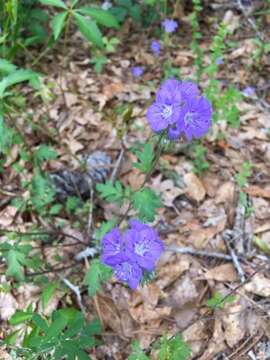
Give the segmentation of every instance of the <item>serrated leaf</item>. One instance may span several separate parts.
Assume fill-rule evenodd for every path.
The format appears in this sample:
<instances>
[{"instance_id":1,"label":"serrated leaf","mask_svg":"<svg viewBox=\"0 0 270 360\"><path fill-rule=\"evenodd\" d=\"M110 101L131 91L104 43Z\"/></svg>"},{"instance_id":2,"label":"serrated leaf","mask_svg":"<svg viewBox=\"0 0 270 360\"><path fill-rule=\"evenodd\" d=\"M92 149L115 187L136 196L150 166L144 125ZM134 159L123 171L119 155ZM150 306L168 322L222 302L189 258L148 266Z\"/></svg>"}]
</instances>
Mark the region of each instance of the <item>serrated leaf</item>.
<instances>
[{"instance_id":1,"label":"serrated leaf","mask_svg":"<svg viewBox=\"0 0 270 360\"><path fill-rule=\"evenodd\" d=\"M38 149L34 151L34 160L37 165L41 164L44 161L56 159L58 155L57 155L56 151L49 146L44 144L43 144L39 146Z\"/></svg>"},{"instance_id":2,"label":"serrated leaf","mask_svg":"<svg viewBox=\"0 0 270 360\"><path fill-rule=\"evenodd\" d=\"M145 354L143 350L141 349L138 341L134 341L131 346L132 348L132 352L128 358L128 360L150 360L150 358L146 355Z\"/></svg>"},{"instance_id":3,"label":"serrated leaf","mask_svg":"<svg viewBox=\"0 0 270 360\"><path fill-rule=\"evenodd\" d=\"M141 171L145 173L149 172L151 169L153 164L154 158L154 154L152 145L150 143L146 143L144 146L142 151L135 151L135 153L140 162L136 163L133 163L133 166L137 168Z\"/></svg>"},{"instance_id":4,"label":"serrated leaf","mask_svg":"<svg viewBox=\"0 0 270 360\"><path fill-rule=\"evenodd\" d=\"M188 345L188 344L184 342L183 338L181 335L177 335L169 342L171 350L171 360L185 360L189 359L192 353L191 349Z\"/></svg>"},{"instance_id":5,"label":"serrated leaf","mask_svg":"<svg viewBox=\"0 0 270 360\"><path fill-rule=\"evenodd\" d=\"M58 284L56 283L49 283L43 290L41 296L41 300L43 309L45 309L47 307L48 303L52 297L53 296Z\"/></svg>"},{"instance_id":6,"label":"serrated leaf","mask_svg":"<svg viewBox=\"0 0 270 360\"><path fill-rule=\"evenodd\" d=\"M110 28L119 28L119 26L118 22L114 16L113 14L112 14L108 11L101 9L92 7L88 7L86 6L78 9L76 10L83 14L89 16L95 20L100 24Z\"/></svg>"},{"instance_id":7,"label":"serrated leaf","mask_svg":"<svg viewBox=\"0 0 270 360\"><path fill-rule=\"evenodd\" d=\"M108 281L112 274L112 270L108 267L101 263L99 259L96 259L92 261L91 265L86 274L84 279L84 283L88 286L88 292L89 296L94 296L96 293L100 288L102 283Z\"/></svg>"},{"instance_id":8,"label":"serrated leaf","mask_svg":"<svg viewBox=\"0 0 270 360\"><path fill-rule=\"evenodd\" d=\"M65 9L67 9L67 7L63 1L61 0L39 0L41 4L46 5L53 6Z\"/></svg>"},{"instance_id":9,"label":"serrated leaf","mask_svg":"<svg viewBox=\"0 0 270 360\"><path fill-rule=\"evenodd\" d=\"M76 12L74 14L75 20L78 26L80 31L85 38L89 41L101 48L104 48L102 34L97 26L95 21L91 20L88 19L81 15Z\"/></svg>"},{"instance_id":10,"label":"serrated leaf","mask_svg":"<svg viewBox=\"0 0 270 360\"><path fill-rule=\"evenodd\" d=\"M120 203L123 201L125 194L124 189L121 184L120 181L116 181L114 184L110 181L108 181L104 184L97 184L96 187L97 190L100 194L101 198L109 202L116 202Z\"/></svg>"},{"instance_id":11,"label":"serrated leaf","mask_svg":"<svg viewBox=\"0 0 270 360\"><path fill-rule=\"evenodd\" d=\"M223 309L225 304L227 303L231 303L235 301L235 296L233 295L228 296L224 297L221 293L217 292L216 292L213 297L208 300L207 301L207 306L212 309Z\"/></svg>"},{"instance_id":12,"label":"serrated leaf","mask_svg":"<svg viewBox=\"0 0 270 360\"><path fill-rule=\"evenodd\" d=\"M8 276L14 277L16 280L20 281L24 279L23 266L25 264L26 258L25 260L25 256L22 252L12 249L8 251L7 256L7 261L8 267L6 273L7 277Z\"/></svg>"},{"instance_id":13,"label":"serrated leaf","mask_svg":"<svg viewBox=\"0 0 270 360\"><path fill-rule=\"evenodd\" d=\"M68 13L66 12L61 12L53 17L51 24L53 31L53 35L55 40L57 40L61 33L64 27L66 18Z\"/></svg>"},{"instance_id":14,"label":"serrated leaf","mask_svg":"<svg viewBox=\"0 0 270 360\"><path fill-rule=\"evenodd\" d=\"M160 207L161 205L160 197L151 189L147 188L145 188L141 190L133 193L131 199L132 197L132 204L134 208L134 209L138 211L138 215L141 220L149 221L150 222L154 221L155 216L156 212L156 209Z\"/></svg>"}]
</instances>

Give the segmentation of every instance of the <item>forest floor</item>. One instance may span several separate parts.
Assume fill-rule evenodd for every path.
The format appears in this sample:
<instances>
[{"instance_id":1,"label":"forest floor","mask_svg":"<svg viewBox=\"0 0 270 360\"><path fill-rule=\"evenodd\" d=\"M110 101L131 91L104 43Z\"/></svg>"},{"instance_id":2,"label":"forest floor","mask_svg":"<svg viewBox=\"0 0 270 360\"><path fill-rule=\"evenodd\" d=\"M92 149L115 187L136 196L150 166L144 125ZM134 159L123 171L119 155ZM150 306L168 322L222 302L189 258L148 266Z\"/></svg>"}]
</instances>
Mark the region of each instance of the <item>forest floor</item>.
<instances>
[{"instance_id":1,"label":"forest floor","mask_svg":"<svg viewBox=\"0 0 270 360\"><path fill-rule=\"evenodd\" d=\"M158 229L165 244L183 248L191 248L191 253L166 252L159 262L155 279L147 285L133 291L113 279L92 298L88 296L86 287L82 285L84 274L92 260L74 262L74 257L90 243L86 233L88 214L61 216L61 211L54 219L54 225L61 223L64 235L57 247L35 239L35 245L42 249L44 263L57 264L55 256L61 256L64 269L46 274L51 281L61 277L70 278L74 284L81 286L82 302L88 318L99 317L103 326L104 344L91 354L92 359L126 359L130 353L131 340L137 339L143 349L150 349L154 341L163 334L172 335L180 331L185 341L191 346L194 359L270 359L270 277L269 272L270 244L270 58L264 55L256 62L254 39L256 35L241 12L234 9L221 10L209 10L201 25L203 30L202 45L207 50L212 38L212 22L224 19L234 32L229 39L237 44L227 50L219 67L218 78L225 86L231 84L242 90L250 85L256 91L250 96L245 96L236 104L240 110L240 127L232 128L226 123L215 123L210 133L204 138L203 143L207 150L205 156L210 168L199 174L194 172L194 152L183 143L178 144L169 152L162 155L161 162L149 181L149 186L160 194L165 205L158 213L154 226ZM178 33L174 34L171 47L158 58L150 52L151 30L139 31L129 21L125 24L116 53L111 54L101 74L96 74L89 62L89 49L76 32L68 40L65 59L60 47L41 61L35 69L46 75L44 82L51 85L50 91L52 95L47 105L33 97L28 87L22 88L28 99L28 109L18 120L19 127L26 128L27 116L31 116L33 123L38 124L36 132L25 132L27 147L34 148L43 143L51 144L58 154L58 159L48 161L44 170L54 172L60 169L75 169L78 165L78 156L102 149L112 157L112 164L116 163L123 144L121 140L122 120L113 110L125 102L132 104L135 119L125 138L124 147L129 148L138 141L144 143L151 133L145 118L145 111L161 81L163 63L170 56L174 67L180 68L182 78L194 78L193 54L190 49L190 27L184 13ZM25 232L41 226L51 232L54 227L39 215L21 212L9 202L14 196L26 196L19 184L22 176L26 181L31 175L31 170L18 174L11 166L18 155L18 147L14 144L5 172L1 174L0 229ZM26 309L29 303L46 315L64 305L78 307L76 295L69 289L57 289L45 310L41 310L39 286L32 275L25 284L15 287L10 294L0 292L0 317L6 321L17 309ZM122 183L137 189L144 179L131 165L134 160L131 154L124 151L124 157L118 176ZM126 209L105 203L95 196L95 208L93 214L93 226L98 227L100 222L122 214ZM213 309L206 302L217 293L226 296L233 295L233 300ZM145 67L144 75L135 79L131 73L131 67L138 64ZM249 214L245 214L239 196L240 192L247 194ZM0 335L3 339L10 329L8 323L4 320ZM220 259L212 256L214 251L228 256ZM239 173L244 179L243 187L239 189ZM50 136L49 128L57 131L57 137ZM208 78L204 75L200 85L202 89ZM264 36L270 38L270 32L264 27ZM80 240L74 246L70 237ZM266 17L265 21L269 29L270 19ZM248 169L242 166L246 163L252 164ZM0 267L3 273L5 267L3 263ZM221 131L224 136L217 136Z\"/></svg>"}]
</instances>

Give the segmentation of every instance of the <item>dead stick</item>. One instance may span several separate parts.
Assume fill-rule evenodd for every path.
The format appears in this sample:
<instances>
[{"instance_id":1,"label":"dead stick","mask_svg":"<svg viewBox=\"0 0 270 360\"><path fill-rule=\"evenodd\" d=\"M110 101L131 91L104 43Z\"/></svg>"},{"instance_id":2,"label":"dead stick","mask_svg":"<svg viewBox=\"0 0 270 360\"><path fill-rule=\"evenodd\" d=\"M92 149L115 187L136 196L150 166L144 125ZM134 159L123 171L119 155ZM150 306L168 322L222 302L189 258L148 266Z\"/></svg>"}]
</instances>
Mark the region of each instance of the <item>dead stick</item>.
<instances>
[{"instance_id":1,"label":"dead stick","mask_svg":"<svg viewBox=\"0 0 270 360\"><path fill-rule=\"evenodd\" d=\"M171 245L165 248L166 251L175 252L181 254L186 254L203 257L210 257L224 260L228 261L232 261L232 257L229 255L224 254L219 252L210 252L202 250L198 250L188 247L179 247Z\"/></svg>"}]
</instances>

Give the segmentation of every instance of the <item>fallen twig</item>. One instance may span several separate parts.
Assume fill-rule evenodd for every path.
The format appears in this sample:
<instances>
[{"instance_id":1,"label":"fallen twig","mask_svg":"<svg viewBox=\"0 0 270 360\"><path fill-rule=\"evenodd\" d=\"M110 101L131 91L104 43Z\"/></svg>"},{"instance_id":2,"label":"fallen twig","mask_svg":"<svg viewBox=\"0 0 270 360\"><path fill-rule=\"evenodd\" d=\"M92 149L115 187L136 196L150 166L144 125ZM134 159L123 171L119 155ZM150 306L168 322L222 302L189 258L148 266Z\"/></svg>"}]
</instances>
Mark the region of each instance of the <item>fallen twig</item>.
<instances>
[{"instance_id":1,"label":"fallen twig","mask_svg":"<svg viewBox=\"0 0 270 360\"><path fill-rule=\"evenodd\" d=\"M85 307L82 302L82 296L81 298L80 288L71 283L67 278L62 278L64 277L59 276L61 279L66 285L69 288L75 293L77 300L77 302L83 314L86 315L86 311Z\"/></svg>"},{"instance_id":2,"label":"fallen twig","mask_svg":"<svg viewBox=\"0 0 270 360\"><path fill-rule=\"evenodd\" d=\"M171 245L166 247L166 251L174 252L182 254L188 254L196 256L205 257L210 257L224 260L228 261L232 261L232 257L229 255L224 254L219 252L210 252L202 250L198 250L188 247L179 247Z\"/></svg>"},{"instance_id":3,"label":"fallen twig","mask_svg":"<svg viewBox=\"0 0 270 360\"><path fill-rule=\"evenodd\" d=\"M241 283L244 283L246 279L245 276L245 274L242 268L239 260L235 251L231 245L232 239L233 239L231 235L232 235L231 231L224 231L223 236L224 241L231 256L231 259L233 263L235 268L237 271L239 275Z\"/></svg>"},{"instance_id":4,"label":"fallen twig","mask_svg":"<svg viewBox=\"0 0 270 360\"><path fill-rule=\"evenodd\" d=\"M80 261L89 257L94 257L99 252L97 248L93 247L88 247L86 248L77 254L75 255L75 259L76 261Z\"/></svg>"}]
</instances>

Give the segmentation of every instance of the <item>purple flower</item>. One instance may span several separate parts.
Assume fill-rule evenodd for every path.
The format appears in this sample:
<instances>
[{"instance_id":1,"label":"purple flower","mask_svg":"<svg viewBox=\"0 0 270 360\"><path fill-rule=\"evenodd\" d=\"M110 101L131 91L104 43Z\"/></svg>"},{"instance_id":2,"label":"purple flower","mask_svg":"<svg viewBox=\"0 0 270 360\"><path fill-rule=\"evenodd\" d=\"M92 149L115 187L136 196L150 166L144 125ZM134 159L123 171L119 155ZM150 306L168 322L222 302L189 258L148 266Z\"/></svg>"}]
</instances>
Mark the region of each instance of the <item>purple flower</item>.
<instances>
[{"instance_id":1,"label":"purple flower","mask_svg":"<svg viewBox=\"0 0 270 360\"><path fill-rule=\"evenodd\" d=\"M160 43L156 40L153 40L151 43L151 49L154 54L158 56L159 54L160 56L161 47Z\"/></svg>"},{"instance_id":2,"label":"purple flower","mask_svg":"<svg viewBox=\"0 0 270 360\"><path fill-rule=\"evenodd\" d=\"M216 65L220 65L224 64L224 60L221 58L216 59L216 63L215 61Z\"/></svg>"},{"instance_id":3,"label":"purple flower","mask_svg":"<svg viewBox=\"0 0 270 360\"><path fill-rule=\"evenodd\" d=\"M121 235L119 228L115 228L105 235L102 241L103 250L102 259L103 263L112 267L118 280L125 282L133 289L137 287L142 277L145 270L153 270L158 259L164 250L164 246L157 233L154 229L138 220L134 219L129 222L129 228Z\"/></svg>"},{"instance_id":4,"label":"purple flower","mask_svg":"<svg viewBox=\"0 0 270 360\"><path fill-rule=\"evenodd\" d=\"M114 273L118 280L125 282L133 289L136 289L141 279L143 274L141 269L136 262L130 260L128 261L124 261L117 264L114 268Z\"/></svg>"},{"instance_id":5,"label":"purple flower","mask_svg":"<svg viewBox=\"0 0 270 360\"><path fill-rule=\"evenodd\" d=\"M132 73L133 76L136 77L141 77L139 76L143 75L144 71L144 68L139 66L136 66L131 69Z\"/></svg>"},{"instance_id":6,"label":"purple flower","mask_svg":"<svg viewBox=\"0 0 270 360\"><path fill-rule=\"evenodd\" d=\"M194 137L201 137L206 133L211 125L212 108L208 100L201 95L198 86L191 81L179 81L175 79L170 79L165 81L157 92L156 96L156 100L148 109L146 115L150 126L153 131L157 133L166 130L168 137L172 140L176 140L183 134L189 141Z\"/></svg>"},{"instance_id":7,"label":"purple flower","mask_svg":"<svg viewBox=\"0 0 270 360\"><path fill-rule=\"evenodd\" d=\"M112 266L117 264L122 261L126 258L125 253L125 246L123 238L120 232L119 228L114 228L114 229L107 233L104 237L102 241L103 250L102 261L107 265Z\"/></svg>"},{"instance_id":8,"label":"purple flower","mask_svg":"<svg viewBox=\"0 0 270 360\"><path fill-rule=\"evenodd\" d=\"M124 236L126 240L127 246L127 252L129 256L137 262L140 267L146 270L151 271L154 269L155 265L161 254L164 250L164 246L157 233L154 229L147 225L136 221L130 221L130 230L127 230Z\"/></svg>"},{"instance_id":9,"label":"purple flower","mask_svg":"<svg viewBox=\"0 0 270 360\"><path fill-rule=\"evenodd\" d=\"M167 129L170 125L174 125L178 121L181 111L182 94L180 90L180 84L177 80L173 79L169 79L161 86L157 93L156 97L156 101L148 108L147 113L147 117L151 128L154 132L158 132Z\"/></svg>"},{"instance_id":10,"label":"purple flower","mask_svg":"<svg viewBox=\"0 0 270 360\"><path fill-rule=\"evenodd\" d=\"M255 88L250 86L246 87L242 92L242 94L246 97L253 97L251 96L255 95Z\"/></svg>"},{"instance_id":11,"label":"purple flower","mask_svg":"<svg viewBox=\"0 0 270 360\"><path fill-rule=\"evenodd\" d=\"M179 123L179 127L184 134L187 139L191 141L192 137L199 138L206 134L209 129L211 125L212 109L210 102L206 98L202 97L197 97L191 98L184 94L184 105L183 105Z\"/></svg>"},{"instance_id":12,"label":"purple flower","mask_svg":"<svg viewBox=\"0 0 270 360\"><path fill-rule=\"evenodd\" d=\"M165 19L162 23L163 29L164 27L165 32L170 33L174 33L178 26L178 24L175 20L169 19Z\"/></svg>"}]
</instances>

